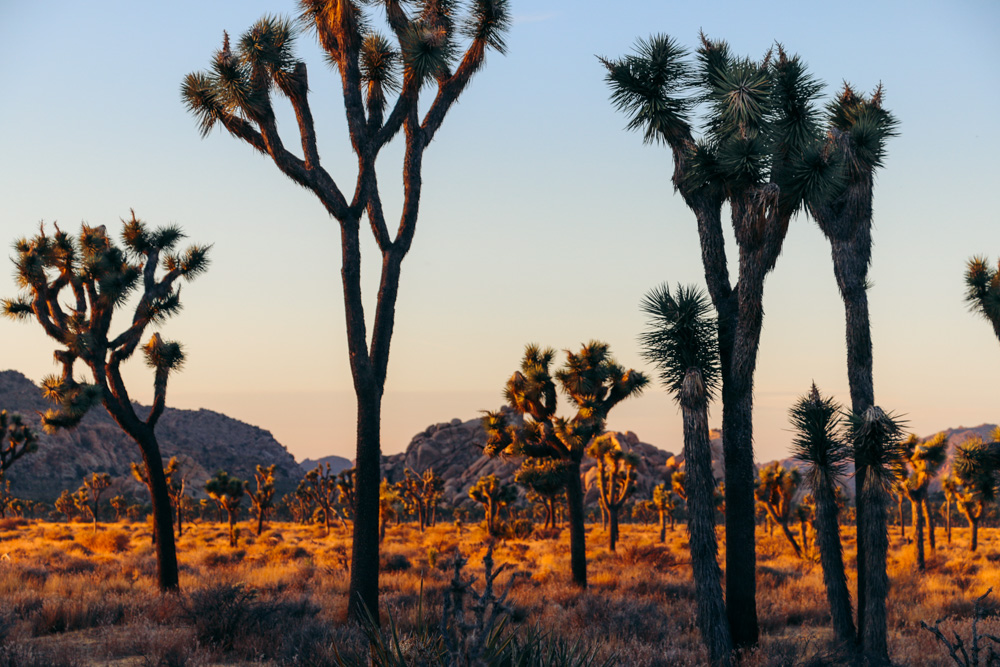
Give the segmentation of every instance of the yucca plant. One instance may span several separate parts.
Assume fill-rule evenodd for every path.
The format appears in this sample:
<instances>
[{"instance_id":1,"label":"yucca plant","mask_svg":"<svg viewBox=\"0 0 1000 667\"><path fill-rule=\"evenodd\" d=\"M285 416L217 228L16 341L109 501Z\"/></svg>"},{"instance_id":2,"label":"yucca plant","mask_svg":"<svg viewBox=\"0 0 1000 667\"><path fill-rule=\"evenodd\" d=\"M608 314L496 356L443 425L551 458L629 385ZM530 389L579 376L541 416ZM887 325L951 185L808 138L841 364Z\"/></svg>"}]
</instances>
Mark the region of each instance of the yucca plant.
<instances>
[{"instance_id":1,"label":"yucca plant","mask_svg":"<svg viewBox=\"0 0 1000 667\"><path fill-rule=\"evenodd\" d=\"M723 447L725 455L727 609L735 643L742 647L756 644L759 632L755 599L754 474L752 421L753 381L763 320L762 300L765 278L775 267L791 218L811 201L824 201L836 193L842 181L841 169L823 157L824 137L817 101L822 85L809 74L801 58L787 53L779 44L758 61L734 55L726 43L702 36L694 63L676 40L661 34L637 42L634 53L615 60L603 59L613 104L629 117L628 129L641 131L647 143L665 143L673 155L673 186L696 217L708 291L717 314L723 413ZM731 284L722 223L723 204L728 203L739 254L738 283ZM700 134L695 131L695 117L704 117Z\"/></svg>"},{"instance_id":2,"label":"yucca plant","mask_svg":"<svg viewBox=\"0 0 1000 667\"><path fill-rule=\"evenodd\" d=\"M995 454L992 448L980 438L974 436L957 447L952 466L952 473L958 482L957 495L958 505L968 520L970 529L970 551L976 551L978 547L978 530L980 520L986 507L997 500L998 470Z\"/></svg>"},{"instance_id":3,"label":"yucca plant","mask_svg":"<svg viewBox=\"0 0 1000 667\"><path fill-rule=\"evenodd\" d=\"M556 460L565 464L567 500L569 512L572 582L581 587L587 586L583 490L579 465L591 440L605 432L608 413L622 401L641 393L649 379L639 371L625 369L614 360L607 344L591 340L576 353L568 351L565 365L553 374L551 368L556 351L530 344L526 347L520 370L515 372L507 382L505 392L508 408L484 414L483 423L488 437L484 452L491 457L503 455ZM557 402L557 382L577 412L569 419L556 416ZM524 420L511 419L512 413Z\"/></svg>"},{"instance_id":4,"label":"yucca plant","mask_svg":"<svg viewBox=\"0 0 1000 667\"><path fill-rule=\"evenodd\" d=\"M402 262L411 247L419 212L423 157L446 117L475 74L483 69L488 50L504 53L511 19L507 0L429 1L381 0L375 3L352 0L299 0L298 24L279 17L263 17L231 45L227 34L206 72L190 73L183 82L181 94L205 136L217 125L273 161L281 173L312 192L340 227L342 246L342 278L350 364L357 400L357 504L353 529L349 616L362 620L361 608L378 610L378 527L380 471L380 419ZM293 46L300 28L313 34L339 78L351 147L358 161L353 192L343 190L321 161L310 102L307 65L295 56ZM402 168L403 204L395 235L391 234L376 172L376 162L383 148L401 133L405 146ZM369 338L361 286L361 228L364 217L381 254L382 271ZM301 155L284 145L273 106L274 96L285 97L296 115ZM387 22L388 36L376 30L371 5L378 5ZM432 100L422 96L430 88Z\"/></svg>"},{"instance_id":5,"label":"yucca plant","mask_svg":"<svg viewBox=\"0 0 1000 667\"><path fill-rule=\"evenodd\" d=\"M116 245L105 226L82 225L76 238L57 228L51 237L42 227L34 237L16 240L13 262L22 296L2 301L4 314L16 320L36 320L47 334L60 345L54 354L63 371L42 379L43 394L57 406L41 416L45 431L76 427L94 404L102 403L112 418L138 445L149 474L157 552L158 583L161 591L178 588L178 574L169 495L155 428L165 409L168 376L183 366L184 354L180 343L163 340L157 331L140 350L154 373L152 407L144 419L137 415L120 370L139 348L147 328L160 325L181 309L178 281L194 279L207 269L209 247L194 245L179 253L176 246L185 235L175 226L152 228L132 214L122 228L123 249ZM113 315L126 309L131 311L127 328L117 334L111 331ZM89 369L93 383L78 380L73 373L77 360Z\"/></svg>"},{"instance_id":6,"label":"yucca plant","mask_svg":"<svg viewBox=\"0 0 1000 667\"><path fill-rule=\"evenodd\" d=\"M933 532L934 528L927 506L927 498L931 482L941 470L945 462L947 453L947 437L943 432L922 443L914 439L905 441L905 465L909 474L902 483L902 488L910 502L914 519L916 552L918 569L923 572L926 568L924 542L925 522L928 531L930 547L934 548Z\"/></svg>"},{"instance_id":7,"label":"yucca plant","mask_svg":"<svg viewBox=\"0 0 1000 667\"><path fill-rule=\"evenodd\" d=\"M988 260L983 256L975 256L968 261L965 274L966 292L966 301L972 311L978 314L991 323L996 336L1000 339L1000 263L997 270L991 268L988 264Z\"/></svg>"},{"instance_id":8,"label":"yucca plant","mask_svg":"<svg viewBox=\"0 0 1000 667\"><path fill-rule=\"evenodd\" d=\"M565 496L566 488L566 466L564 462L551 459L540 459L526 458L515 474L515 481L529 489L529 500L533 493L544 505L546 514L545 529L554 529L557 525L557 506Z\"/></svg>"},{"instance_id":9,"label":"yucca plant","mask_svg":"<svg viewBox=\"0 0 1000 667\"><path fill-rule=\"evenodd\" d=\"M859 594L859 605L865 604L864 613L859 613L859 630L862 653L871 664L889 664L887 641L886 601L888 593L889 581L886 568L888 547L887 514L889 500L893 484L902 477L902 461L905 454L902 444L903 436L902 422L892 414L888 414L877 406L871 406L862 416L852 412L848 416L848 440L853 446L853 454L857 466L866 469L861 502L857 504L858 524L866 532L857 539L865 541L864 566L866 574L864 600Z\"/></svg>"},{"instance_id":10,"label":"yucca plant","mask_svg":"<svg viewBox=\"0 0 1000 667\"><path fill-rule=\"evenodd\" d=\"M622 507L635 490L639 457L635 452L623 450L614 434L604 434L594 439L588 447L587 454L597 462L598 489L599 501L608 514L609 549L615 552L619 534L619 516Z\"/></svg>"},{"instance_id":11,"label":"yucca plant","mask_svg":"<svg viewBox=\"0 0 1000 667\"><path fill-rule=\"evenodd\" d=\"M793 428L792 457L801 463L804 482L811 491L815 504L815 533L834 630L839 640L852 645L856 638L850 595L848 589L839 529L837 491L847 472L847 461L852 454L842 432L841 406L831 398L822 396L814 383L809 394L800 398L790 410L789 416Z\"/></svg>"},{"instance_id":12,"label":"yucca plant","mask_svg":"<svg viewBox=\"0 0 1000 667\"><path fill-rule=\"evenodd\" d=\"M229 531L229 542L231 547L237 547L237 539L235 524L240 511L243 497L247 494L247 482L239 479L222 470L218 470L212 478L206 480L205 486L206 494L227 514Z\"/></svg>"},{"instance_id":13,"label":"yucca plant","mask_svg":"<svg viewBox=\"0 0 1000 667\"><path fill-rule=\"evenodd\" d=\"M257 464L254 476L257 489L253 492L247 491L253 510L257 518L257 528L256 535L261 536L264 525L274 506L275 480L274 475L276 464L265 467Z\"/></svg>"},{"instance_id":14,"label":"yucca plant","mask_svg":"<svg viewBox=\"0 0 1000 667\"><path fill-rule=\"evenodd\" d=\"M659 540L661 543L665 542L668 518L670 530L673 531L675 523L676 503L672 490L665 484L659 484L653 489L652 502L654 507L658 514L660 531L659 534Z\"/></svg>"},{"instance_id":15,"label":"yucca plant","mask_svg":"<svg viewBox=\"0 0 1000 667\"><path fill-rule=\"evenodd\" d=\"M496 475L491 474L481 478L469 488L468 494L471 499L483 506L486 531L488 535L492 536L498 534L497 523L500 509L513 503L517 497L517 491L514 486L502 483Z\"/></svg>"},{"instance_id":16,"label":"yucca plant","mask_svg":"<svg viewBox=\"0 0 1000 667\"><path fill-rule=\"evenodd\" d=\"M715 530L715 480L713 475L708 427L708 406L720 379L716 324L710 313L710 302L698 288L678 286L673 292L666 284L649 291L640 305L647 318L648 327L640 336L643 356L657 367L661 382L680 405L683 416L685 470L674 474L675 488L679 487L687 503L691 558L696 588L698 625L713 665L729 665L732 661L732 642L721 585L721 573L717 560L717 542Z\"/></svg>"},{"instance_id":17,"label":"yucca plant","mask_svg":"<svg viewBox=\"0 0 1000 667\"><path fill-rule=\"evenodd\" d=\"M0 476L4 473L14 462L26 454L36 451L38 444L38 437L34 430L24 422L21 416L15 413L10 413L3 409L0 413Z\"/></svg>"}]
</instances>

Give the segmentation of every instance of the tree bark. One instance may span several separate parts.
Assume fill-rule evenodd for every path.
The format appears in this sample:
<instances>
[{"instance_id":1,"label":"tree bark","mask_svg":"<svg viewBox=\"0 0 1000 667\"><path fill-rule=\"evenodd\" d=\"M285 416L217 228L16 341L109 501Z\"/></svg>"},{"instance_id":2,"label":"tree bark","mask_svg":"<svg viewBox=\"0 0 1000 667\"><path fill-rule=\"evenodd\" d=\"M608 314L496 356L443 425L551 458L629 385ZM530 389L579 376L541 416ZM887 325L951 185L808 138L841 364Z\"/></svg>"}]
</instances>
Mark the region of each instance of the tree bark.
<instances>
[{"instance_id":1,"label":"tree bark","mask_svg":"<svg viewBox=\"0 0 1000 667\"><path fill-rule=\"evenodd\" d=\"M712 472L710 442L708 433L707 402L703 381L699 371L692 369L687 372L681 391L681 404L683 416L684 452L687 469L686 489L688 497L690 548L697 600L697 621L713 665L731 665L733 644L722 593L721 572L717 559L717 540L715 530L714 478Z\"/></svg>"},{"instance_id":2,"label":"tree bark","mask_svg":"<svg viewBox=\"0 0 1000 667\"><path fill-rule=\"evenodd\" d=\"M355 519L353 523L351 575L349 589L349 617L358 623L369 617L378 621L379 544L379 523L378 519L380 472L380 414L381 392L373 386L367 391L358 391L357 424Z\"/></svg>"},{"instance_id":3,"label":"tree bark","mask_svg":"<svg viewBox=\"0 0 1000 667\"><path fill-rule=\"evenodd\" d=\"M230 547L237 547L237 542L235 532L235 510L227 510L228 517L229 537L229 541Z\"/></svg>"},{"instance_id":4,"label":"tree bark","mask_svg":"<svg viewBox=\"0 0 1000 667\"><path fill-rule=\"evenodd\" d=\"M946 531L947 541L950 546L952 538L952 533L951 498L946 496Z\"/></svg>"},{"instance_id":5,"label":"tree bark","mask_svg":"<svg viewBox=\"0 0 1000 667\"><path fill-rule=\"evenodd\" d=\"M660 543L665 543L667 521L666 523L666 512L663 510L659 510L659 518L660 530L659 539Z\"/></svg>"},{"instance_id":6,"label":"tree bark","mask_svg":"<svg viewBox=\"0 0 1000 667\"><path fill-rule=\"evenodd\" d=\"M862 635L862 650L870 665L888 665L886 600L889 586L889 581L886 569L888 542L886 511L888 504L888 493L877 479L867 475L863 492L865 496L862 508L865 516L858 521L866 531L864 537L866 546L865 557L866 582L865 613L858 616L864 620L864 625L858 625Z\"/></svg>"},{"instance_id":7,"label":"tree bark","mask_svg":"<svg viewBox=\"0 0 1000 667\"><path fill-rule=\"evenodd\" d=\"M616 546L619 536L619 508L614 505L608 506L609 532L609 547L611 551L616 551Z\"/></svg>"},{"instance_id":8,"label":"tree bark","mask_svg":"<svg viewBox=\"0 0 1000 667\"><path fill-rule=\"evenodd\" d=\"M155 537L157 560L157 572L158 586L161 591L173 591L179 588L178 567L173 529L173 520L168 488L163 470L162 460L158 444L151 428L149 432L138 437L130 433L140 446L149 481L153 516L153 533Z\"/></svg>"},{"instance_id":9,"label":"tree bark","mask_svg":"<svg viewBox=\"0 0 1000 667\"><path fill-rule=\"evenodd\" d=\"M936 550L936 542L934 518L929 508L929 503L926 496L921 503L928 535L928 543L931 550L932 551Z\"/></svg>"},{"instance_id":10,"label":"tree bark","mask_svg":"<svg viewBox=\"0 0 1000 667\"><path fill-rule=\"evenodd\" d=\"M566 484L567 500L569 510L571 567L573 583L582 588L587 588L586 546L585 541L585 520L583 504L583 492L579 461L571 460L567 468L567 480Z\"/></svg>"},{"instance_id":11,"label":"tree bark","mask_svg":"<svg viewBox=\"0 0 1000 667\"><path fill-rule=\"evenodd\" d=\"M856 633L843 558L842 547L839 530L838 515L835 493L826 480L822 478L814 491L816 500L815 539L819 551L827 597L830 607L832 621L837 638L842 642L853 645L856 640Z\"/></svg>"},{"instance_id":12,"label":"tree bark","mask_svg":"<svg viewBox=\"0 0 1000 667\"><path fill-rule=\"evenodd\" d=\"M926 570L924 543L924 516L920 504L920 500L911 501L911 508L915 521L915 535L916 557L918 570L922 572Z\"/></svg>"}]
</instances>

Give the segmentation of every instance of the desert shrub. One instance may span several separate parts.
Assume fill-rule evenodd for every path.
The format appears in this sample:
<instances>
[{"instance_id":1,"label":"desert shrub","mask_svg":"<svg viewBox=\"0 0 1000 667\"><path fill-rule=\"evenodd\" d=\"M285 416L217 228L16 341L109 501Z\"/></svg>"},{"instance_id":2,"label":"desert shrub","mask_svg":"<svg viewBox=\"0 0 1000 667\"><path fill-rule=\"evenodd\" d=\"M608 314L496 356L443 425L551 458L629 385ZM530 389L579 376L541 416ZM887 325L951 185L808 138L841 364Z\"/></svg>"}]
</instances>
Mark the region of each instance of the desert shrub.
<instances>
[{"instance_id":1,"label":"desert shrub","mask_svg":"<svg viewBox=\"0 0 1000 667\"><path fill-rule=\"evenodd\" d=\"M409 559L403 554L395 553L397 554L384 554L380 560L380 571L385 572L397 572L409 570L412 565Z\"/></svg>"},{"instance_id":2,"label":"desert shrub","mask_svg":"<svg viewBox=\"0 0 1000 667\"><path fill-rule=\"evenodd\" d=\"M112 529L95 533L88 533L80 537L79 542L81 545L93 551L108 553L123 553L129 550L131 543L131 537L129 533L123 530L116 530Z\"/></svg>"},{"instance_id":3,"label":"desert shrub","mask_svg":"<svg viewBox=\"0 0 1000 667\"><path fill-rule=\"evenodd\" d=\"M0 531L11 531L24 526L28 525L28 521L20 517L8 517L4 518L0 518Z\"/></svg>"},{"instance_id":4,"label":"desert shrub","mask_svg":"<svg viewBox=\"0 0 1000 667\"><path fill-rule=\"evenodd\" d=\"M77 667L83 664L76 651L66 646L63 650L44 649L33 644L13 643L0 644L0 667Z\"/></svg>"},{"instance_id":5,"label":"desert shrub","mask_svg":"<svg viewBox=\"0 0 1000 667\"><path fill-rule=\"evenodd\" d=\"M269 551L269 561L277 563L283 563L302 559L311 558L310 552L302 546L282 545Z\"/></svg>"},{"instance_id":6,"label":"desert shrub","mask_svg":"<svg viewBox=\"0 0 1000 667\"><path fill-rule=\"evenodd\" d=\"M209 550L204 552L200 560L200 565L211 568L236 564L242 562L246 555L245 549L236 549L229 551L223 551Z\"/></svg>"},{"instance_id":7,"label":"desert shrub","mask_svg":"<svg viewBox=\"0 0 1000 667\"><path fill-rule=\"evenodd\" d=\"M533 531L533 536L537 539L547 540L558 539L562 531L562 528L538 528Z\"/></svg>"},{"instance_id":8,"label":"desert shrub","mask_svg":"<svg viewBox=\"0 0 1000 667\"><path fill-rule=\"evenodd\" d=\"M68 598L46 599L40 608L29 617L32 635L37 636L112 625L120 623L126 618L126 606L121 600L88 600Z\"/></svg>"},{"instance_id":9,"label":"desert shrub","mask_svg":"<svg viewBox=\"0 0 1000 667\"><path fill-rule=\"evenodd\" d=\"M656 545L641 545L629 544L619 550L619 558L623 564L633 567L641 564L649 566L659 572L665 572L680 564L669 548Z\"/></svg>"},{"instance_id":10,"label":"desert shrub","mask_svg":"<svg viewBox=\"0 0 1000 667\"><path fill-rule=\"evenodd\" d=\"M510 523L510 528L511 536L515 539L528 539L532 534L535 527L533 522L528 519L518 519Z\"/></svg>"}]
</instances>

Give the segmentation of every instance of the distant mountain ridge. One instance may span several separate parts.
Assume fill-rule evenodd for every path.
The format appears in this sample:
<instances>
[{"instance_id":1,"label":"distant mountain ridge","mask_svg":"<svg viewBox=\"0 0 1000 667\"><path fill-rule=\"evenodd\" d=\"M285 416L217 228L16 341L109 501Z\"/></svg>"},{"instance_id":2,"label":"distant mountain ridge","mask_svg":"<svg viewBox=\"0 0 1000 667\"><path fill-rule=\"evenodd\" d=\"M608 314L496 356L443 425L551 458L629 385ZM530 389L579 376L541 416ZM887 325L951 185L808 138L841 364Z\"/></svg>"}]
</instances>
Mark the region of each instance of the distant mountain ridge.
<instances>
[{"instance_id":1,"label":"distant mountain ridge","mask_svg":"<svg viewBox=\"0 0 1000 667\"><path fill-rule=\"evenodd\" d=\"M13 493L19 497L51 501L65 489L75 491L82 483L82 478L93 472L107 472L114 478L120 478L114 492L145 492L131 477L130 462L141 461L140 449L113 421L102 406L95 406L77 428L49 435L42 432L38 413L52 407L35 384L18 371L0 371L0 408L17 413L34 426L40 437L38 451L20 458L7 472ZM164 462L174 455L180 459L192 493L203 496L203 482L218 470L223 469L242 479L252 479L256 464L275 465L276 485L280 494L294 489L303 472L292 455L268 431L210 410L182 410L168 407L157 424L156 432ZM141 415L147 413L149 408L140 406L137 411Z\"/></svg>"}]
</instances>

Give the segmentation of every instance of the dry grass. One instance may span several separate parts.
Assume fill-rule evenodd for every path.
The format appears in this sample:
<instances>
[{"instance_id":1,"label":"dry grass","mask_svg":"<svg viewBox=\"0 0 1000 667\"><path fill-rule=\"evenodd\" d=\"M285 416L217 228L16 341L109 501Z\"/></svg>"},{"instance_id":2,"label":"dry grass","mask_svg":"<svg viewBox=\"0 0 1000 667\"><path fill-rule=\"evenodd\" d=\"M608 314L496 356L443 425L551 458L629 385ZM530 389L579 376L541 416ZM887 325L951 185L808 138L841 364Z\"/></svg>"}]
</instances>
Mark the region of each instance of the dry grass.
<instances>
[{"instance_id":1,"label":"dry grass","mask_svg":"<svg viewBox=\"0 0 1000 667\"><path fill-rule=\"evenodd\" d=\"M82 665L335 664L335 649L345 655L362 649L363 636L340 623L347 606L349 536L338 526L328 538L314 528L280 523L256 538L246 525L238 548L229 548L226 527L215 523L188 524L178 543L183 595L161 597L155 589L155 557L145 524L123 523L99 526L96 535L90 525L18 521L0 526L0 665ZM614 656L615 665L701 665L707 660L695 626L694 594L684 528L668 533L666 545L657 544L657 528L625 525L617 554L608 553L601 527L588 527L590 589L582 593L568 583L568 530L553 539L512 540L496 545L495 558L527 574L512 590L513 626L520 632L535 630L572 643L582 639L602 659ZM929 553L927 573L917 573L912 549L893 534L890 556L890 650L895 664L916 666L945 664L947 656L918 622L949 618L941 627L968 631L975 598L1000 580L1000 530L983 529L977 554L968 554L966 530L957 530L950 546L939 529L937 552ZM833 650L821 570L817 563L796 559L782 536L758 532L758 603L762 633L761 649L743 659L745 665L837 664L841 660ZM421 608L426 619L438 619L456 546L470 559L469 573L477 573L485 550L483 529L442 524L420 533L412 525L391 526L382 550L382 614L390 616L403 637L415 637ZM1000 635L1000 619L988 618L980 629ZM853 535L846 534L846 561L853 565Z\"/></svg>"}]
</instances>

